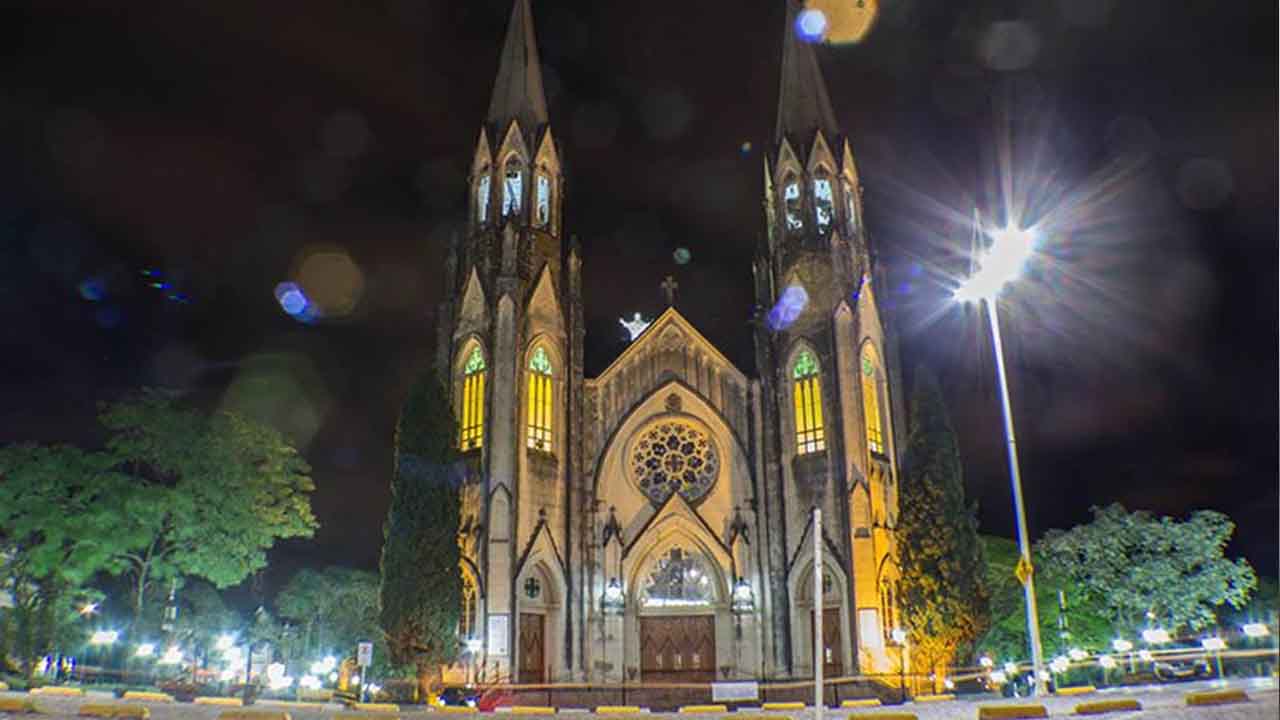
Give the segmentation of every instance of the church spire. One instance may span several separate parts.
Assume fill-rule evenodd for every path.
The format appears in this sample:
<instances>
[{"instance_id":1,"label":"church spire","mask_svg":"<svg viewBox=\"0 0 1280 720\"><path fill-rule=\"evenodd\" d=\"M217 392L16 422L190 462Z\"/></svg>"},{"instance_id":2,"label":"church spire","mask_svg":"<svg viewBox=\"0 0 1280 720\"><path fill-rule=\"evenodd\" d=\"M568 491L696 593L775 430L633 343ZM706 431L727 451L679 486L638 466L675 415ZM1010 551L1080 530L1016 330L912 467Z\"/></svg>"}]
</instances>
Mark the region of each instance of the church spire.
<instances>
[{"instance_id":1,"label":"church spire","mask_svg":"<svg viewBox=\"0 0 1280 720\"><path fill-rule=\"evenodd\" d=\"M779 100L775 141L780 143L784 137L800 138L807 146L816 130L822 131L828 143L834 143L838 130L825 83L813 47L804 38L798 37L797 19L801 10L801 0L785 0L787 7L783 44Z\"/></svg>"},{"instance_id":2,"label":"church spire","mask_svg":"<svg viewBox=\"0 0 1280 720\"><path fill-rule=\"evenodd\" d=\"M513 119L518 121L523 132L530 133L549 122L529 0L515 0L500 60L499 68L486 119L499 133L504 132Z\"/></svg>"}]
</instances>

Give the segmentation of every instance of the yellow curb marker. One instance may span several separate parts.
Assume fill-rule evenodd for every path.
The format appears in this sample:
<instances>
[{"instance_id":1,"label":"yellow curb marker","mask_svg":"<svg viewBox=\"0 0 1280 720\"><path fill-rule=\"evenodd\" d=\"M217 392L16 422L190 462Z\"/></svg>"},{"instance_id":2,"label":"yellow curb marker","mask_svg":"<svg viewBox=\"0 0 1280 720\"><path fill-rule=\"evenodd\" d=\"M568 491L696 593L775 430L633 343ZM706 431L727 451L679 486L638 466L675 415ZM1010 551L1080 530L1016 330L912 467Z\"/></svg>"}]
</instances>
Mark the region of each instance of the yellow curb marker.
<instances>
[{"instance_id":1,"label":"yellow curb marker","mask_svg":"<svg viewBox=\"0 0 1280 720\"><path fill-rule=\"evenodd\" d=\"M916 696L912 701L919 703L940 702L951 701L955 699L955 695L948 693L946 694L928 694Z\"/></svg>"},{"instance_id":2,"label":"yellow curb marker","mask_svg":"<svg viewBox=\"0 0 1280 720\"><path fill-rule=\"evenodd\" d=\"M174 702L174 698L166 693L139 691L125 691L123 698L125 700L130 700L152 702L170 703Z\"/></svg>"},{"instance_id":3,"label":"yellow curb marker","mask_svg":"<svg viewBox=\"0 0 1280 720\"><path fill-rule=\"evenodd\" d=\"M334 720L369 720L369 715L353 712L339 712L334 715ZM384 714L379 716L379 720L399 720L399 715L388 715Z\"/></svg>"},{"instance_id":4,"label":"yellow curb marker","mask_svg":"<svg viewBox=\"0 0 1280 720\"><path fill-rule=\"evenodd\" d=\"M66 687L60 686L44 686L46 687L31 688L28 693L32 695L75 697L83 696L84 692L81 688Z\"/></svg>"},{"instance_id":5,"label":"yellow curb marker","mask_svg":"<svg viewBox=\"0 0 1280 720\"><path fill-rule=\"evenodd\" d=\"M448 714L474 714L478 712L476 708L469 706L457 706L447 705L439 708L439 711Z\"/></svg>"},{"instance_id":6,"label":"yellow curb marker","mask_svg":"<svg viewBox=\"0 0 1280 720\"><path fill-rule=\"evenodd\" d=\"M242 698L222 697L196 697L193 702L197 705L226 706L240 707L244 704Z\"/></svg>"},{"instance_id":7,"label":"yellow curb marker","mask_svg":"<svg viewBox=\"0 0 1280 720\"><path fill-rule=\"evenodd\" d=\"M7 683L0 681L0 692L7 691L10 689Z\"/></svg>"},{"instance_id":8,"label":"yellow curb marker","mask_svg":"<svg viewBox=\"0 0 1280 720\"><path fill-rule=\"evenodd\" d=\"M721 713L728 712L728 706L721 704L711 704L707 705L692 705L679 707L679 714L702 714Z\"/></svg>"},{"instance_id":9,"label":"yellow curb marker","mask_svg":"<svg viewBox=\"0 0 1280 720\"><path fill-rule=\"evenodd\" d=\"M609 714L613 715L620 714L638 714L644 711L638 706L598 706L595 710L596 714Z\"/></svg>"},{"instance_id":10,"label":"yellow curb marker","mask_svg":"<svg viewBox=\"0 0 1280 720\"><path fill-rule=\"evenodd\" d=\"M840 708L846 708L875 707L881 706L881 701L877 698L864 698L862 699L851 699L842 701ZM859 716L863 718L868 716Z\"/></svg>"},{"instance_id":11,"label":"yellow curb marker","mask_svg":"<svg viewBox=\"0 0 1280 720\"><path fill-rule=\"evenodd\" d=\"M90 703L79 706L78 715L83 716L106 718L128 718L134 720L148 720L150 716L150 710L144 706L133 704L100 704Z\"/></svg>"},{"instance_id":12,"label":"yellow curb marker","mask_svg":"<svg viewBox=\"0 0 1280 720\"><path fill-rule=\"evenodd\" d=\"M1029 718L1047 718L1049 715L1046 706L1039 704L1024 704L1020 705L986 705L978 707L978 720L1003 720Z\"/></svg>"},{"instance_id":13,"label":"yellow curb marker","mask_svg":"<svg viewBox=\"0 0 1280 720\"><path fill-rule=\"evenodd\" d=\"M246 710L231 710L221 712L218 716L218 720L291 720L289 713L280 711Z\"/></svg>"},{"instance_id":14,"label":"yellow curb marker","mask_svg":"<svg viewBox=\"0 0 1280 720\"><path fill-rule=\"evenodd\" d=\"M400 708L398 704L382 703L353 703L352 708L357 711L387 713L387 712L396 713L400 712Z\"/></svg>"},{"instance_id":15,"label":"yellow curb marker","mask_svg":"<svg viewBox=\"0 0 1280 720\"><path fill-rule=\"evenodd\" d=\"M762 709L766 711L781 711L804 710L806 706L803 702L767 702L762 704Z\"/></svg>"},{"instance_id":16,"label":"yellow curb marker","mask_svg":"<svg viewBox=\"0 0 1280 720\"><path fill-rule=\"evenodd\" d=\"M1096 692L1097 688L1092 685L1087 685L1083 686L1063 687L1057 689L1056 694L1060 696L1075 696L1088 694Z\"/></svg>"},{"instance_id":17,"label":"yellow curb marker","mask_svg":"<svg viewBox=\"0 0 1280 720\"><path fill-rule=\"evenodd\" d=\"M39 713L40 711L30 699L21 697L15 698L0 698L0 712L9 713Z\"/></svg>"},{"instance_id":18,"label":"yellow curb marker","mask_svg":"<svg viewBox=\"0 0 1280 720\"><path fill-rule=\"evenodd\" d=\"M1188 693L1185 697L1186 704L1190 706L1197 706L1216 705L1246 702L1250 700L1245 691L1238 689L1229 689L1225 690Z\"/></svg>"},{"instance_id":19,"label":"yellow curb marker","mask_svg":"<svg viewBox=\"0 0 1280 720\"><path fill-rule=\"evenodd\" d=\"M852 714L848 716L860 720L918 720L918 716L912 713L896 712L874 712L868 713Z\"/></svg>"},{"instance_id":20,"label":"yellow curb marker","mask_svg":"<svg viewBox=\"0 0 1280 720\"><path fill-rule=\"evenodd\" d=\"M1142 704L1135 698L1122 698L1107 700L1095 701L1077 704L1075 708L1075 715L1094 715L1115 712L1129 712L1142 710Z\"/></svg>"},{"instance_id":21,"label":"yellow curb marker","mask_svg":"<svg viewBox=\"0 0 1280 720\"><path fill-rule=\"evenodd\" d=\"M556 708L547 706L512 706L510 709L511 714L518 715L552 715L556 714Z\"/></svg>"}]
</instances>

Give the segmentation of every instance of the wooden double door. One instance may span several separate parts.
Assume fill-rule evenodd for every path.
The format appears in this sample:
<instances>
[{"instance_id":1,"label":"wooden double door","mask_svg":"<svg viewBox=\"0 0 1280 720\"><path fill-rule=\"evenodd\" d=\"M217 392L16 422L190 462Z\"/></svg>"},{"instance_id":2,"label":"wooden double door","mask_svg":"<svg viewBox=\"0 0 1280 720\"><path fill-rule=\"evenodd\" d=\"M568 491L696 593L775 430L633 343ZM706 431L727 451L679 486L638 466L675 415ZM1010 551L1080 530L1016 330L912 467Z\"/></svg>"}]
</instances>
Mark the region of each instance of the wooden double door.
<instances>
[{"instance_id":1,"label":"wooden double door","mask_svg":"<svg viewBox=\"0 0 1280 720\"><path fill-rule=\"evenodd\" d=\"M843 648L841 626L841 612L839 608L825 608L823 612L823 672L824 678L833 678L843 676ZM812 610L808 610L811 641L814 634Z\"/></svg>"},{"instance_id":2,"label":"wooden double door","mask_svg":"<svg viewBox=\"0 0 1280 720\"><path fill-rule=\"evenodd\" d=\"M518 682L522 684L537 684L546 682L545 614L520 613L518 653L519 653Z\"/></svg>"},{"instance_id":3,"label":"wooden double door","mask_svg":"<svg viewBox=\"0 0 1280 720\"><path fill-rule=\"evenodd\" d=\"M678 616L652 616L639 618L641 666L642 682L710 682L716 679L715 615L682 615Z\"/></svg>"}]
</instances>

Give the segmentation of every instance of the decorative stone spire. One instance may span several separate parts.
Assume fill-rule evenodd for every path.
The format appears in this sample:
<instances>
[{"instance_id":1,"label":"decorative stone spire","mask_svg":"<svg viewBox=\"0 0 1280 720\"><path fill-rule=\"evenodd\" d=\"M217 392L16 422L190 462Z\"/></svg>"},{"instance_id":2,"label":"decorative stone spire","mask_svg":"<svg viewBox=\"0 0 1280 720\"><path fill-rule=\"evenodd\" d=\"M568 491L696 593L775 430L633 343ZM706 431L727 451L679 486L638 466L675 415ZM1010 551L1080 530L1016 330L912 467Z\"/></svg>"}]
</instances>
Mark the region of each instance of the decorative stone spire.
<instances>
[{"instance_id":1,"label":"decorative stone spire","mask_svg":"<svg viewBox=\"0 0 1280 720\"><path fill-rule=\"evenodd\" d=\"M775 143L789 136L794 144L799 140L806 149L811 142L815 131L821 130L828 143L834 143L839 130L812 44L799 37L796 25L798 15L801 10L800 0L785 0L787 7L784 35Z\"/></svg>"},{"instance_id":2,"label":"decorative stone spire","mask_svg":"<svg viewBox=\"0 0 1280 720\"><path fill-rule=\"evenodd\" d=\"M549 123L529 0L515 0L500 60L499 68L486 119L499 133L504 132L513 119L518 121L523 132L532 134L538 127Z\"/></svg>"}]
</instances>

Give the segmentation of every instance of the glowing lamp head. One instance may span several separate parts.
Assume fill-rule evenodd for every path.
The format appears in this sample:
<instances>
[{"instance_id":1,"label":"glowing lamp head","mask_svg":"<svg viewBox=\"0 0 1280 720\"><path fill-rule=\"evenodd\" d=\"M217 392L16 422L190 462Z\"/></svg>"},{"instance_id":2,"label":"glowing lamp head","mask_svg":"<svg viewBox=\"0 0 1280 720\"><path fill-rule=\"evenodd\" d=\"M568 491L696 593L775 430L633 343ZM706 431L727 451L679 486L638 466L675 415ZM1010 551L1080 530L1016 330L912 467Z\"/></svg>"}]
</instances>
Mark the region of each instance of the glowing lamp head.
<instances>
[{"instance_id":1,"label":"glowing lamp head","mask_svg":"<svg viewBox=\"0 0 1280 720\"><path fill-rule=\"evenodd\" d=\"M1010 662L1004 663L1003 669L1006 674L1010 676L1015 676L1018 672L1018 667L1016 663Z\"/></svg>"},{"instance_id":2,"label":"glowing lamp head","mask_svg":"<svg viewBox=\"0 0 1280 720\"><path fill-rule=\"evenodd\" d=\"M1154 658L1153 654L1149 651L1144 649L1139 651L1139 659L1145 662L1151 662Z\"/></svg>"},{"instance_id":3,"label":"glowing lamp head","mask_svg":"<svg viewBox=\"0 0 1280 720\"><path fill-rule=\"evenodd\" d=\"M1202 639L1201 644L1204 649L1210 651L1220 651L1226 648L1226 643L1221 637L1208 637Z\"/></svg>"},{"instance_id":4,"label":"glowing lamp head","mask_svg":"<svg viewBox=\"0 0 1280 720\"><path fill-rule=\"evenodd\" d=\"M1099 665L1105 669L1111 669L1117 666L1116 660L1111 655L1104 655L1099 658Z\"/></svg>"},{"instance_id":5,"label":"glowing lamp head","mask_svg":"<svg viewBox=\"0 0 1280 720\"><path fill-rule=\"evenodd\" d=\"M1117 652L1127 652L1133 650L1133 643L1123 638L1118 638L1112 641L1112 648Z\"/></svg>"},{"instance_id":6,"label":"glowing lamp head","mask_svg":"<svg viewBox=\"0 0 1280 720\"><path fill-rule=\"evenodd\" d=\"M1249 623L1242 626L1242 630L1247 637L1252 638L1258 638L1270 636L1270 631L1267 625L1263 623Z\"/></svg>"},{"instance_id":7,"label":"glowing lamp head","mask_svg":"<svg viewBox=\"0 0 1280 720\"><path fill-rule=\"evenodd\" d=\"M828 22L824 13L817 9L805 9L797 15L795 23L795 31L800 39L809 43L821 42L824 38L828 27Z\"/></svg>"},{"instance_id":8,"label":"glowing lamp head","mask_svg":"<svg viewBox=\"0 0 1280 720\"><path fill-rule=\"evenodd\" d=\"M907 632L901 628L894 628L891 632L891 636L894 643L898 645L905 645L907 638Z\"/></svg>"},{"instance_id":9,"label":"glowing lamp head","mask_svg":"<svg viewBox=\"0 0 1280 720\"><path fill-rule=\"evenodd\" d=\"M217 640L215 644L216 650L224 652L229 650L235 645L235 637L229 634L222 634Z\"/></svg>"},{"instance_id":10,"label":"glowing lamp head","mask_svg":"<svg viewBox=\"0 0 1280 720\"><path fill-rule=\"evenodd\" d=\"M1171 638L1167 630L1161 628L1145 629L1142 634L1143 640L1149 644L1161 644L1170 642Z\"/></svg>"},{"instance_id":11,"label":"glowing lamp head","mask_svg":"<svg viewBox=\"0 0 1280 720\"><path fill-rule=\"evenodd\" d=\"M992 658L988 656L982 656L979 660L980 665L984 668L990 669L994 666L994 662Z\"/></svg>"},{"instance_id":12,"label":"glowing lamp head","mask_svg":"<svg viewBox=\"0 0 1280 720\"><path fill-rule=\"evenodd\" d=\"M91 636L90 643L94 645L109 645L115 643L118 638L118 631L95 631Z\"/></svg>"},{"instance_id":13,"label":"glowing lamp head","mask_svg":"<svg viewBox=\"0 0 1280 720\"><path fill-rule=\"evenodd\" d=\"M160 659L161 664L175 665L182 662L182 653L180 649L176 647L169 647L165 652Z\"/></svg>"},{"instance_id":14,"label":"glowing lamp head","mask_svg":"<svg viewBox=\"0 0 1280 720\"><path fill-rule=\"evenodd\" d=\"M1019 276L1034 253L1038 235L1034 229L1004 228L990 233L993 243L978 260L979 270L966 280L954 293L954 298L961 302L975 302L996 297L1006 285Z\"/></svg>"},{"instance_id":15,"label":"glowing lamp head","mask_svg":"<svg viewBox=\"0 0 1280 720\"><path fill-rule=\"evenodd\" d=\"M148 658L154 655L155 651L155 645L150 643L143 643L138 646L135 652L135 656L139 658Z\"/></svg>"},{"instance_id":16,"label":"glowing lamp head","mask_svg":"<svg viewBox=\"0 0 1280 720\"><path fill-rule=\"evenodd\" d=\"M1070 662L1066 656L1056 656L1050 664L1051 670L1055 673L1062 673L1067 671L1070 666Z\"/></svg>"},{"instance_id":17,"label":"glowing lamp head","mask_svg":"<svg viewBox=\"0 0 1280 720\"><path fill-rule=\"evenodd\" d=\"M1073 661L1079 662L1088 657L1089 654L1078 648L1071 648L1068 653L1068 657Z\"/></svg>"}]
</instances>

